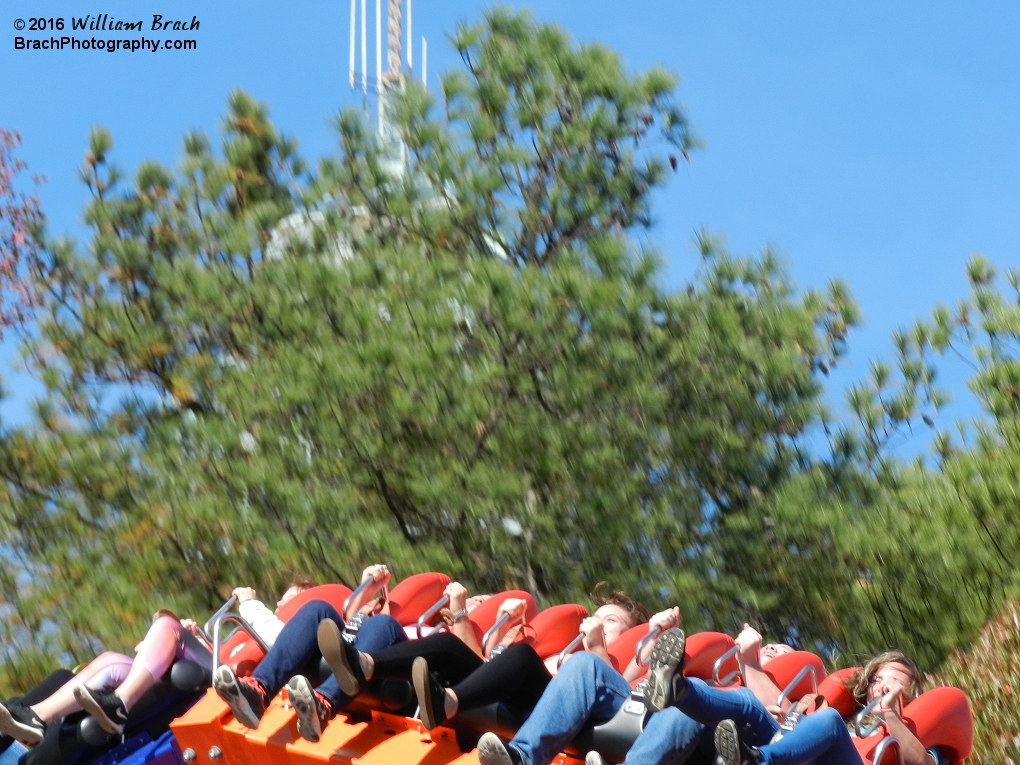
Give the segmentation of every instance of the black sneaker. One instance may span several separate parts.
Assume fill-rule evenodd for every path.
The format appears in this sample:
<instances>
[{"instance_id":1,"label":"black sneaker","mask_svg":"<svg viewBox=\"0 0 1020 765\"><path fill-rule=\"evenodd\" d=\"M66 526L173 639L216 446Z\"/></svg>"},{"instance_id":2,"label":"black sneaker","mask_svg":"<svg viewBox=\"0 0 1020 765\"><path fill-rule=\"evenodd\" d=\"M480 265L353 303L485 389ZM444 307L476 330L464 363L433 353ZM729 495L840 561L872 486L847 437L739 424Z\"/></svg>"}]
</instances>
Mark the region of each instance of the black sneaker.
<instances>
[{"instance_id":1,"label":"black sneaker","mask_svg":"<svg viewBox=\"0 0 1020 765\"><path fill-rule=\"evenodd\" d=\"M675 698L675 690L683 690L683 675L679 672L683 664L685 641L684 632L678 628L671 628L658 637L651 652L647 687L645 693L645 705L650 712L657 712L672 704ZM676 682L681 687L674 689L674 677L681 678Z\"/></svg>"},{"instance_id":2,"label":"black sneaker","mask_svg":"<svg viewBox=\"0 0 1020 765\"><path fill-rule=\"evenodd\" d=\"M213 679L213 686L218 696L228 704L235 719L248 729L256 729L265 712L266 704L265 690L251 678L245 677L238 680L229 666L219 665Z\"/></svg>"},{"instance_id":3,"label":"black sneaker","mask_svg":"<svg viewBox=\"0 0 1020 765\"><path fill-rule=\"evenodd\" d=\"M731 720L723 720L716 728L714 738L718 758L717 762L723 765L758 765L759 761L758 750L742 741L737 725Z\"/></svg>"},{"instance_id":4,"label":"black sneaker","mask_svg":"<svg viewBox=\"0 0 1020 765\"><path fill-rule=\"evenodd\" d=\"M321 733L332 717L332 709L330 704L323 696L313 689L311 683L306 677L299 675L292 678L287 685L289 701L295 710L297 718L297 729L300 736L309 742L316 743L320 740Z\"/></svg>"},{"instance_id":5,"label":"black sneaker","mask_svg":"<svg viewBox=\"0 0 1020 765\"><path fill-rule=\"evenodd\" d=\"M353 697L359 693L366 681L361 667L358 650L344 640L341 630L333 620L327 618L320 622L317 632L318 646L323 657L327 662L341 690L345 695Z\"/></svg>"},{"instance_id":6,"label":"black sneaker","mask_svg":"<svg viewBox=\"0 0 1020 765\"><path fill-rule=\"evenodd\" d=\"M522 761L519 753L512 747L506 746L496 734L489 732L482 734L478 742L476 754L481 765L520 765Z\"/></svg>"},{"instance_id":7,"label":"black sneaker","mask_svg":"<svg viewBox=\"0 0 1020 765\"><path fill-rule=\"evenodd\" d=\"M73 686L72 691L75 699L87 713L94 717L101 727L110 734L119 735L123 733L128 713L124 703L114 691L104 691L92 690L81 684Z\"/></svg>"},{"instance_id":8,"label":"black sneaker","mask_svg":"<svg viewBox=\"0 0 1020 765\"><path fill-rule=\"evenodd\" d=\"M605 761L599 753L593 750L588 752L585 758L585 765L606 765Z\"/></svg>"},{"instance_id":9,"label":"black sneaker","mask_svg":"<svg viewBox=\"0 0 1020 765\"><path fill-rule=\"evenodd\" d=\"M420 718L425 728L430 731L446 722L445 704L447 692L438 673L430 673L427 661L424 657L419 656L414 661L412 667L412 683L417 697L420 713Z\"/></svg>"},{"instance_id":10,"label":"black sneaker","mask_svg":"<svg viewBox=\"0 0 1020 765\"><path fill-rule=\"evenodd\" d=\"M41 743L45 732L45 724L30 708L14 701L6 705L0 704L0 732L18 741L26 747L32 747Z\"/></svg>"}]
</instances>

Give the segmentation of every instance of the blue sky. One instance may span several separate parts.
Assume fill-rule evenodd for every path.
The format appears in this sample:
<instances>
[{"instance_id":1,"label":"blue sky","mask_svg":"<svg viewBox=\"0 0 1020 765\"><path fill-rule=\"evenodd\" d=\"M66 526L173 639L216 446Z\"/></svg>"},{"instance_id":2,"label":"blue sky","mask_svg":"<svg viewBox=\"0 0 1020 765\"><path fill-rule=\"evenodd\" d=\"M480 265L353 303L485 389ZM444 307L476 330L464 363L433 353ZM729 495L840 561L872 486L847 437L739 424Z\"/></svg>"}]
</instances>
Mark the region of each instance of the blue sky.
<instances>
[{"instance_id":1,"label":"blue sky","mask_svg":"<svg viewBox=\"0 0 1020 765\"><path fill-rule=\"evenodd\" d=\"M679 94L704 145L658 197L650 238L666 258L665 281L680 285L697 267L692 234L703 227L726 236L731 251L755 252L768 243L783 255L798 286L823 287L833 276L845 278L862 308L864 323L853 335L850 364L829 382L829 397L838 408L847 382L864 376L869 358L889 355L889 332L927 314L937 302L955 302L967 293L963 267L971 253L982 252L1001 269L1015 265L1020 246L1018 123L1020 119L1020 7L1007 3L881 2L621 2L561 0L530 5L538 19L559 22L581 41L599 40L619 51L632 71L660 63L683 78ZM0 0L0 125L19 129L25 142L20 155L48 180L41 195L53 229L83 235L78 213L86 195L76 176L89 127L102 124L112 129L116 162L129 171L144 157L174 163L185 131L198 127L214 134L230 89L239 86L270 105L277 126L298 139L308 159L332 151L336 141L328 122L341 104L361 101L347 86L348 2L200 0L94 0ZM14 51L15 20L37 16L70 18L90 13L149 23L153 14L202 22L198 32L177 34L198 40L198 50L174 52ZM427 36L431 85L439 71L458 65L445 36L460 21L477 19L488 4L466 0L417 0L414 5L415 50ZM945 380L955 395L940 424L978 412L958 368L948 364ZM5 386L12 395L1 410L7 422L22 422L31 385L8 369ZM916 451L926 439L917 437L903 448Z\"/></svg>"}]
</instances>

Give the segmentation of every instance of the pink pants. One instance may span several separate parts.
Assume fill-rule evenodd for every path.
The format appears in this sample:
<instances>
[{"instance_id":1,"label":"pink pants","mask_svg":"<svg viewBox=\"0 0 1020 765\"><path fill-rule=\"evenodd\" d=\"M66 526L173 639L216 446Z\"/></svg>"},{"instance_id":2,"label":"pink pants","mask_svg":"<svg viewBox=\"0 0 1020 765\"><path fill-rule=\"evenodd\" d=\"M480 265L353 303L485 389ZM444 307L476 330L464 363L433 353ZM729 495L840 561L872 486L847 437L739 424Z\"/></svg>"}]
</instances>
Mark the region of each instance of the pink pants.
<instances>
[{"instance_id":1,"label":"pink pants","mask_svg":"<svg viewBox=\"0 0 1020 765\"><path fill-rule=\"evenodd\" d=\"M112 652L105 652L96 658L64 685L65 689L80 683L93 690L109 690L117 688L126 678L131 668L133 661L129 656Z\"/></svg>"},{"instance_id":2,"label":"pink pants","mask_svg":"<svg viewBox=\"0 0 1020 765\"><path fill-rule=\"evenodd\" d=\"M189 659L211 669L211 654L200 641L184 628L178 620L170 616L160 616L151 625L145 637L136 650L135 662L146 669L153 678L157 680L163 676L176 659Z\"/></svg>"}]
</instances>

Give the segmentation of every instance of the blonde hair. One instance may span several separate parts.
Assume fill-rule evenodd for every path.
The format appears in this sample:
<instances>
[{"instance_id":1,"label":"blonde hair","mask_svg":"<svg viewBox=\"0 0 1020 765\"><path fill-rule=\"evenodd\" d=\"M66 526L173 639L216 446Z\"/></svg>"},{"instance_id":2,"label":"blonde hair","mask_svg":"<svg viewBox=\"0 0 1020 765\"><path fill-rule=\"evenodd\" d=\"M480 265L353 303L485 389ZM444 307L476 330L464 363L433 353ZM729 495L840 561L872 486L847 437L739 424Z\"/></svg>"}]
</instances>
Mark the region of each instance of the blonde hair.
<instances>
[{"instance_id":1,"label":"blonde hair","mask_svg":"<svg viewBox=\"0 0 1020 765\"><path fill-rule=\"evenodd\" d=\"M899 664L906 668L911 681L905 691L910 694L911 699L915 698L923 692L923 683L921 675L914 661L904 651L893 649L878 654L866 663L864 667L856 671L844 681L844 685L854 698L857 704L862 707L866 706L868 689L877 673L882 666L892 663Z\"/></svg>"}]
</instances>

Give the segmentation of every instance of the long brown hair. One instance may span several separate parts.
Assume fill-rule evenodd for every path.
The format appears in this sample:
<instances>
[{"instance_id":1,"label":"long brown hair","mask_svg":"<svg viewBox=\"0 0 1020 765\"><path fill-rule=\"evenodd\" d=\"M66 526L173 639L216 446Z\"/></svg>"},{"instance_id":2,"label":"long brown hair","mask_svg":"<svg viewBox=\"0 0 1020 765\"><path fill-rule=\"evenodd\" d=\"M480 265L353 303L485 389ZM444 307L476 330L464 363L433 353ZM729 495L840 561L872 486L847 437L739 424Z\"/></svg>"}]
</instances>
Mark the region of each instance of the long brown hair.
<instances>
[{"instance_id":1,"label":"long brown hair","mask_svg":"<svg viewBox=\"0 0 1020 765\"><path fill-rule=\"evenodd\" d=\"M921 675L914 661L904 651L893 649L878 654L866 663L865 666L846 678L844 684L859 706L866 706L868 689L880 667L890 663L896 663L905 667L910 677L910 683L906 690L913 700L923 692L923 683Z\"/></svg>"}]
</instances>

